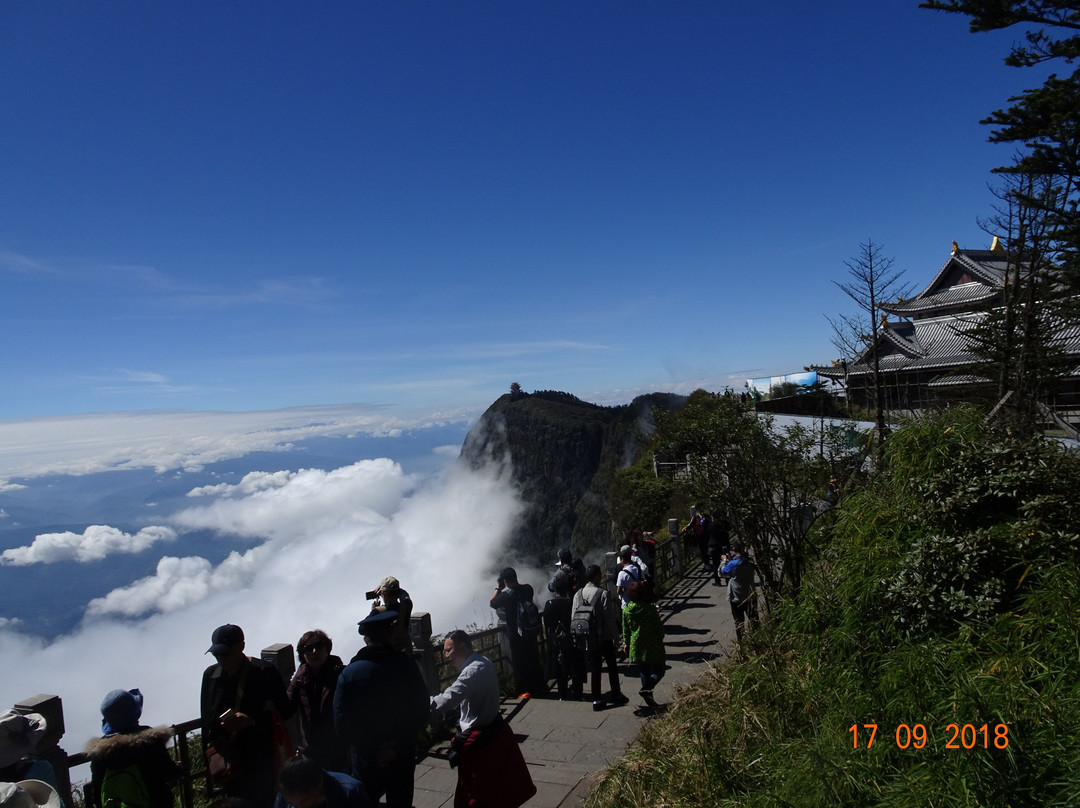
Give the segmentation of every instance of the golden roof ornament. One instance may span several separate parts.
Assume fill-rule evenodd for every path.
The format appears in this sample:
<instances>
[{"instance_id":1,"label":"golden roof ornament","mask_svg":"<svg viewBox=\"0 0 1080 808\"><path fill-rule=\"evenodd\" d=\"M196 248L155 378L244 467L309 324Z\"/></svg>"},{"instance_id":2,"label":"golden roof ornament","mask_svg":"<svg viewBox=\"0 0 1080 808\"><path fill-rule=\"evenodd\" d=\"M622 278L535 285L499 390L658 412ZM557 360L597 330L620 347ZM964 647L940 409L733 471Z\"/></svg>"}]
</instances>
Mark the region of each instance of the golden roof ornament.
<instances>
[{"instance_id":1,"label":"golden roof ornament","mask_svg":"<svg viewBox=\"0 0 1080 808\"><path fill-rule=\"evenodd\" d=\"M952 242L952 254L955 254L959 252L959 247L956 241L954 239Z\"/></svg>"},{"instance_id":2,"label":"golden roof ornament","mask_svg":"<svg viewBox=\"0 0 1080 808\"><path fill-rule=\"evenodd\" d=\"M996 253L1005 253L1006 251L998 236L994 235L990 250L990 251Z\"/></svg>"}]
</instances>

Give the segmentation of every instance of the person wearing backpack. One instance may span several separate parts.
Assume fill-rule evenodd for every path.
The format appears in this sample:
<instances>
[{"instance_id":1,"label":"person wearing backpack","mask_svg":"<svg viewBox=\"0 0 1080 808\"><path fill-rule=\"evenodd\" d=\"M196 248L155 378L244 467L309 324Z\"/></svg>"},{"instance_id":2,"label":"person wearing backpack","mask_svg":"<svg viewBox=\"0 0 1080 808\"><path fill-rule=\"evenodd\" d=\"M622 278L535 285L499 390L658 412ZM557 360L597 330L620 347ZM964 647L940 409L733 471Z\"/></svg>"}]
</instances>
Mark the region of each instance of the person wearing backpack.
<instances>
[{"instance_id":1,"label":"person wearing backpack","mask_svg":"<svg viewBox=\"0 0 1080 808\"><path fill-rule=\"evenodd\" d=\"M183 770L172 758L167 748L173 732L169 726L150 727L139 724L142 712L143 696L138 689L129 690L115 689L107 694L101 704L103 736L86 743L85 752L90 761L91 775L88 803L92 808L156 808L173 805L172 785L182 777Z\"/></svg>"},{"instance_id":2,"label":"person wearing backpack","mask_svg":"<svg viewBox=\"0 0 1080 808\"><path fill-rule=\"evenodd\" d=\"M628 586L628 603L622 612L622 634L628 659L637 665L641 684L640 695L648 707L656 709L658 705L653 696L654 687L664 676L666 664L664 638L665 630L659 613L655 604L649 601L646 595L646 587L644 581L633 581Z\"/></svg>"},{"instance_id":3,"label":"person wearing backpack","mask_svg":"<svg viewBox=\"0 0 1080 808\"><path fill-rule=\"evenodd\" d=\"M615 653L615 642L619 633L618 613L606 587L601 585L601 570L599 565L589 565L586 572L588 583L574 595L571 617L571 630L584 648L591 672L591 692L594 712L602 710L607 706L616 706L628 703L629 699L621 693L620 680ZM602 666L606 662L611 690L606 701L602 696L601 682Z\"/></svg>"},{"instance_id":4,"label":"person wearing backpack","mask_svg":"<svg viewBox=\"0 0 1080 808\"><path fill-rule=\"evenodd\" d=\"M507 627L511 664L521 694L544 695L549 689L539 659L537 642L542 626L539 612L533 600L534 592L531 585L518 582L516 570L510 566L502 570L497 582L497 588L488 604L498 612Z\"/></svg>"},{"instance_id":5,"label":"person wearing backpack","mask_svg":"<svg viewBox=\"0 0 1080 808\"><path fill-rule=\"evenodd\" d=\"M628 592L629 585L634 582L646 582L646 574L642 564L629 545L623 545L618 555L618 560L621 567L616 580L616 591L620 599L621 608L625 609L629 601Z\"/></svg>"},{"instance_id":6,"label":"person wearing backpack","mask_svg":"<svg viewBox=\"0 0 1080 808\"><path fill-rule=\"evenodd\" d=\"M583 692L585 667L583 654L576 645L571 630L572 600L570 578L565 576L555 583L554 596L546 602L543 613L543 621L547 640L548 662L548 673L556 680L559 700L580 700Z\"/></svg>"},{"instance_id":7,"label":"person wearing backpack","mask_svg":"<svg viewBox=\"0 0 1080 808\"><path fill-rule=\"evenodd\" d=\"M569 583L571 596L586 584L585 567L580 558L574 558L570 550L565 548L558 551L556 566L556 571L548 586L549 591L555 592L556 582L564 579Z\"/></svg>"},{"instance_id":8,"label":"person wearing backpack","mask_svg":"<svg viewBox=\"0 0 1080 808\"><path fill-rule=\"evenodd\" d=\"M744 546L739 540L731 543L731 553L722 555L718 575L728 578L728 597L736 630L737 640L741 640L747 620L756 622L757 616L756 593L754 587L755 566L744 554Z\"/></svg>"}]
</instances>

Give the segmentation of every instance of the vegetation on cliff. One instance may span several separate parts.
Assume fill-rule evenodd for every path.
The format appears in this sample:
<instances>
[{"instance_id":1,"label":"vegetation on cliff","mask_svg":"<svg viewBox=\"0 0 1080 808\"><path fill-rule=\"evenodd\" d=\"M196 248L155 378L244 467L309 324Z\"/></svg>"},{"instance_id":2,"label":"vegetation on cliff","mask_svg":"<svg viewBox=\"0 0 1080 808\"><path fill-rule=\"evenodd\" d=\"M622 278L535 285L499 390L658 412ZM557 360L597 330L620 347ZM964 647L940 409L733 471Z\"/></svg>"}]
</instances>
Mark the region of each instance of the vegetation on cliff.
<instances>
[{"instance_id":1,"label":"vegetation on cliff","mask_svg":"<svg viewBox=\"0 0 1080 808\"><path fill-rule=\"evenodd\" d=\"M588 802L591 807L658 805L675 806L1060 806L1080 804L1080 668L1076 651L1080 644L1080 459L1049 442L1015 440L994 431L975 409L959 408L903 428L888 440L878 473L849 490L841 506L818 521L810 537L817 552L807 564L798 599L784 599L772 611L770 622L747 635L738 654L680 693L668 714L649 723L623 761L610 770Z\"/></svg>"},{"instance_id":2,"label":"vegetation on cliff","mask_svg":"<svg viewBox=\"0 0 1080 808\"><path fill-rule=\"evenodd\" d=\"M770 604L783 594L793 595L798 591L807 550L806 533L831 476L847 479L863 458L847 444L847 430L812 431L799 423L779 428L770 415L760 415L731 395L696 390L677 413L659 410L654 413L655 430L635 464L617 472L610 493L611 509L617 520L650 530L663 525L667 517L687 514L691 503L729 523L756 559L764 587L764 596Z\"/></svg>"},{"instance_id":3,"label":"vegetation on cliff","mask_svg":"<svg viewBox=\"0 0 1080 808\"><path fill-rule=\"evenodd\" d=\"M511 552L520 559L544 566L551 564L559 547L570 547L578 556L594 549L611 550L615 529L608 504L608 492L616 470L628 464L639 451L644 437L652 432L651 414L655 407L677 410L685 399L678 395L657 393L636 398L630 405L608 407L587 403L567 393L548 391L525 393L518 387L494 402L470 431L461 450L462 459L476 467L491 462L506 462L527 506L520 527L511 538Z\"/></svg>"}]
</instances>

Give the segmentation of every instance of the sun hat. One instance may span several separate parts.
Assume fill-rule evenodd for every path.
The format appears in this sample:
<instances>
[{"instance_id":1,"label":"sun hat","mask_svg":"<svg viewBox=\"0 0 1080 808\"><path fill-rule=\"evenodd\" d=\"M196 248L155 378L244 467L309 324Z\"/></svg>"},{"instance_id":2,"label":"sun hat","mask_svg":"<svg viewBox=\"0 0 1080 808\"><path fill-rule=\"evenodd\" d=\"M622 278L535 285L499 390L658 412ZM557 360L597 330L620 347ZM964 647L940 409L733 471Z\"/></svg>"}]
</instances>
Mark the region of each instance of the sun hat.
<instances>
[{"instance_id":1,"label":"sun hat","mask_svg":"<svg viewBox=\"0 0 1080 808\"><path fill-rule=\"evenodd\" d=\"M24 780L17 783L0 783L0 808L61 808L62 803L57 792L45 782L37 780Z\"/></svg>"},{"instance_id":2,"label":"sun hat","mask_svg":"<svg viewBox=\"0 0 1080 808\"><path fill-rule=\"evenodd\" d=\"M37 713L20 714L11 708L0 713L0 768L5 768L26 756L35 752L39 741L46 731L47 727L45 718Z\"/></svg>"}]
</instances>

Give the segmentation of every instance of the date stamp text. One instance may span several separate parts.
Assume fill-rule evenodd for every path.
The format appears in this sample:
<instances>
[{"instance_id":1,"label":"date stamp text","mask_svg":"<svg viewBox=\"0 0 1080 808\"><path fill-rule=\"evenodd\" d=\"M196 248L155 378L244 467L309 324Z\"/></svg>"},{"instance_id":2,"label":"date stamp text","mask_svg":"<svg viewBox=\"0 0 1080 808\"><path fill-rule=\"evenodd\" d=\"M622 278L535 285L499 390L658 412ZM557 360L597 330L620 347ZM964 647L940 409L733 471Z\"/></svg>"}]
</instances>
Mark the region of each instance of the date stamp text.
<instances>
[{"instance_id":1,"label":"date stamp text","mask_svg":"<svg viewBox=\"0 0 1080 808\"><path fill-rule=\"evenodd\" d=\"M899 749L923 749L929 744L944 740L944 749L1006 749L1009 744L1008 724L984 724L980 725L951 723L946 726L943 737L935 739L924 723L900 724L896 727L891 739ZM888 729L882 733L883 738L879 738L879 724L854 724L847 730L851 733L853 749L871 749L875 741L888 743Z\"/></svg>"}]
</instances>

